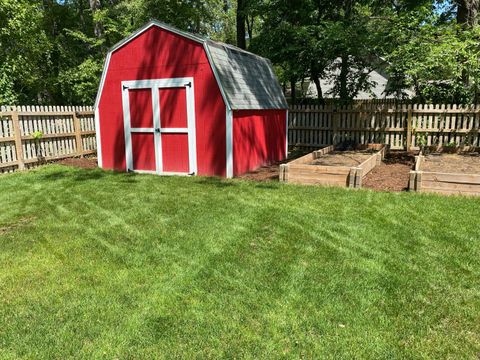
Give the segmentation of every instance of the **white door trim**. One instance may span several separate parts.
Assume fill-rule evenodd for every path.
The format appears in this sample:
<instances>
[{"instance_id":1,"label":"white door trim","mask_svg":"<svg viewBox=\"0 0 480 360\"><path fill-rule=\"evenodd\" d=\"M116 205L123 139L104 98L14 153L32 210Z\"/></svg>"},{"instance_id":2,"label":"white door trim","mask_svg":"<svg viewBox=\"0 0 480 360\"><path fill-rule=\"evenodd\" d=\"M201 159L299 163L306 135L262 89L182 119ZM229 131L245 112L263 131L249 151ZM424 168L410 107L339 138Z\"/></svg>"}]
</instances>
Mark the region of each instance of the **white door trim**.
<instances>
[{"instance_id":1,"label":"white door trim","mask_svg":"<svg viewBox=\"0 0 480 360\"><path fill-rule=\"evenodd\" d=\"M226 110L226 178L232 178L234 174L233 173L233 160L234 162L233 155L233 112L227 105Z\"/></svg>"},{"instance_id":2,"label":"white door trim","mask_svg":"<svg viewBox=\"0 0 480 360\"><path fill-rule=\"evenodd\" d=\"M192 77L179 78L126 81L121 82L122 90L122 97L124 120L125 152L127 171L134 171L133 166L133 158L131 138L131 133L153 133L155 143L156 173L162 175L176 175L197 174L197 168L196 138L195 119L194 88L194 81ZM161 128L161 121L159 89L164 88L177 88L180 87L185 87L186 91L187 128ZM163 160L161 138L161 133L186 133L188 136L189 160L189 169L188 173L172 173L163 171ZM129 89L151 89L152 93L152 100L153 128L131 128L129 93Z\"/></svg>"},{"instance_id":3,"label":"white door trim","mask_svg":"<svg viewBox=\"0 0 480 360\"><path fill-rule=\"evenodd\" d=\"M151 128L130 128L131 133L132 132L143 133L147 133L152 132L153 127Z\"/></svg>"},{"instance_id":4,"label":"white door trim","mask_svg":"<svg viewBox=\"0 0 480 360\"><path fill-rule=\"evenodd\" d=\"M286 110L286 117L285 134L285 159L289 158L288 157L288 132L289 116L289 112L290 111Z\"/></svg>"}]
</instances>

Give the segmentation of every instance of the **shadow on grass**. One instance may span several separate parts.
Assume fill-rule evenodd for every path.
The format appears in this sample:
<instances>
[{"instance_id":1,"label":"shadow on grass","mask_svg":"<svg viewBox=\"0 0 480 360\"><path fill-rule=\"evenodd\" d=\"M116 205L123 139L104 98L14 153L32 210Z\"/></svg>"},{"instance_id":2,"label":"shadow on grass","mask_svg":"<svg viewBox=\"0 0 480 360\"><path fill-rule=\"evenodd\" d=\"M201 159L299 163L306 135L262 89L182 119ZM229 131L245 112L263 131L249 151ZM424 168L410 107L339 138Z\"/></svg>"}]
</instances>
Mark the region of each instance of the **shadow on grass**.
<instances>
[{"instance_id":1,"label":"shadow on grass","mask_svg":"<svg viewBox=\"0 0 480 360\"><path fill-rule=\"evenodd\" d=\"M271 181L272 182L267 182L259 183L255 185L255 188L261 189L272 190L278 190L279 188L279 182L275 182Z\"/></svg>"},{"instance_id":2,"label":"shadow on grass","mask_svg":"<svg viewBox=\"0 0 480 360\"><path fill-rule=\"evenodd\" d=\"M196 184L214 186L220 188L224 188L236 186L238 185L235 182L221 178L217 177L198 177L196 183L195 181Z\"/></svg>"},{"instance_id":3,"label":"shadow on grass","mask_svg":"<svg viewBox=\"0 0 480 360\"><path fill-rule=\"evenodd\" d=\"M110 171L106 171L98 169L73 171L67 169L63 170L56 170L55 172L43 174L41 176L42 179L49 181L70 180L82 182L89 181L94 181L106 178L116 177L118 181L123 182L130 183L134 183L138 182L137 174L133 173L129 173Z\"/></svg>"}]
</instances>

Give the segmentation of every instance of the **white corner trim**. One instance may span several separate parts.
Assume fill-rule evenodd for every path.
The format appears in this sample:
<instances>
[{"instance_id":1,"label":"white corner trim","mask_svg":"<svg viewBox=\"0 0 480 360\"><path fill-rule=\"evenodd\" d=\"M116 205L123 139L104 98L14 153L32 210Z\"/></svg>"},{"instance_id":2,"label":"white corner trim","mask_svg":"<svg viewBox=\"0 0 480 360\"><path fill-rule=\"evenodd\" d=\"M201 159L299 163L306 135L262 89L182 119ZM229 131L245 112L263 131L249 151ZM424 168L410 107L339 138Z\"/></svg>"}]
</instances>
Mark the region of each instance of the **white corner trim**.
<instances>
[{"instance_id":1,"label":"white corner trim","mask_svg":"<svg viewBox=\"0 0 480 360\"><path fill-rule=\"evenodd\" d=\"M101 79L99 85L95 102L94 108L97 109L99 106L101 95L103 91L104 86L110 63L111 57L111 52L109 52L106 57L105 62L103 68Z\"/></svg>"},{"instance_id":2,"label":"white corner trim","mask_svg":"<svg viewBox=\"0 0 480 360\"><path fill-rule=\"evenodd\" d=\"M226 178L232 178L234 174L233 173L233 111L226 105Z\"/></svg>"},{"instance_id":3,"label":"white corner trim","mask_svg":"<svg viewBox=\"0 0 480 360\"><path fill-rule=\"evenodd\" d=\"M288 156L288 132L289 116L289 112L287 108L286 113L286 125L285 132L286 130L285 139L285 160Z\"/></svg>"},{"instance_id":4,"label":"white corner trim","mask_svg":"<svg viewBox=\"0 0 480 360\"><path fill-rule=\"evenodd\" d=\"M103 168L102 153L101 145L100 128L100 119L99 110L97 106L95 109L95 123L96 135L97 155L97 163L99 168Z\"/></svg>"}]
</instances>

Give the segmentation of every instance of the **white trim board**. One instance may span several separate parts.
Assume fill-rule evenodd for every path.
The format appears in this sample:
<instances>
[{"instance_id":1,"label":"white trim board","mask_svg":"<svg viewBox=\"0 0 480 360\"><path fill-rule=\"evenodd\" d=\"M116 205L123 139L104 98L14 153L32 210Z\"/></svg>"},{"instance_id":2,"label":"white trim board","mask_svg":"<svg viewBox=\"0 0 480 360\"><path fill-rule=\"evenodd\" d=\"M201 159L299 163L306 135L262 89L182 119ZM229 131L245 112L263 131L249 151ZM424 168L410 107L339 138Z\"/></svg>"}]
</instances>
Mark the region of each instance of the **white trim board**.
<instances>
[{"instance_id":1,"label":"white trim board","mask_svg":"<svg viewBox=\"0 0 480 360\"><path fill-rule=\"evenodd\" d=\"M125 154L127 171L139 171L134 169L131 139L131 133L152 133L154 137L156 173L160 175L181 175L197 174L196 132L195 121L194 86L194 79L190 77L182 78L158 79L131 81L123 81L121 85L124 120L125 150ZM163 88L182 88L185 87L187 122L187 128L161 128L161 115L159 90ZM189 167L188 173L164 172L163 167L162 141L161 133L183 133L188 135ZM152 127L135 128L131 128L130 108L129 89L150 89L152 98L152 110L153 118Z\"/></svg>"},{"instance_id":2,"label":"white trim board","mask_svg":"<svg viewBox=\"0 0 480 360\"><path fill-rule=\"evenodd\" d=\"M233 173L233 111L226 106L226 178L232 178L234 174Z\"/></svg>"},{"instance_id":3,"label":"white trim board","mask_svg":"<svg viewBox=\"0 0 480 360\"><path fill-rule=\"evenodd\" d=\"M285 132L286 130L285 139L285 159L288 158L288 130L289 116L289 112L290 111L286 110L286 125Z\"/></svg>"},{"instance_id":4,"label":"white trim board","mask_svg":"<svg viewBox=\"0 0 480 360\"><path fill-rule=\"evenodd\" d=\"M95 120L96 136L97 156L97 164L99 168L103 168L102 150L101 146L100 125L100 118L99 109L95 107L94 116Z\"/></svg>"}]
</instances>

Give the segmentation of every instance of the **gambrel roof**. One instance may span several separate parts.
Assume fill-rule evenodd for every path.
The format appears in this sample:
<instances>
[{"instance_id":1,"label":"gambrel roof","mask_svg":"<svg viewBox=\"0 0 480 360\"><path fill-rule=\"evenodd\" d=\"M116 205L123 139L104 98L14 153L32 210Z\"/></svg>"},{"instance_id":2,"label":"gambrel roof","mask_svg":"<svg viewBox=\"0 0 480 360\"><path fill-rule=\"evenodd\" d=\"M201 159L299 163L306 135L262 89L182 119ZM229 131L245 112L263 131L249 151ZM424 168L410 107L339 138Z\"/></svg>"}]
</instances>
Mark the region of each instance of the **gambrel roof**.
<instances>
[{"instance_id":1,"label":"gambrel roof","mask_svg":"<svg viewBox=\"0 0 480 360\"><path fill-rule=\"evenodd\" d=\"M274 73L271 62L267 59L231 45L213 41L193 34L182 31L156 20L152 20L146 25L113 47L109 52L96 102L97 106L107 69L110 55L119 48L123 46L145 31L153 26L158 27L202 44L205 50L224 100L227 106L233 110L287 109L288 105L286 101L281 87Z\"/></svg>"}]
</instances>

